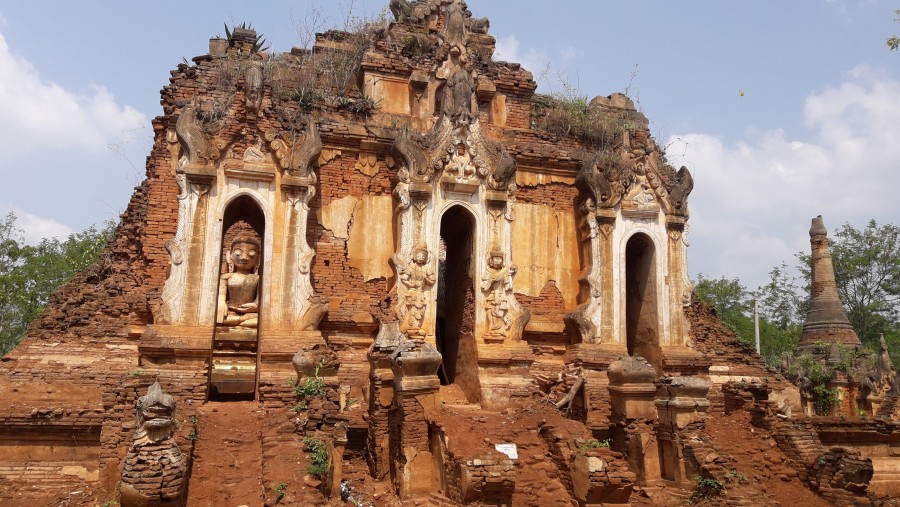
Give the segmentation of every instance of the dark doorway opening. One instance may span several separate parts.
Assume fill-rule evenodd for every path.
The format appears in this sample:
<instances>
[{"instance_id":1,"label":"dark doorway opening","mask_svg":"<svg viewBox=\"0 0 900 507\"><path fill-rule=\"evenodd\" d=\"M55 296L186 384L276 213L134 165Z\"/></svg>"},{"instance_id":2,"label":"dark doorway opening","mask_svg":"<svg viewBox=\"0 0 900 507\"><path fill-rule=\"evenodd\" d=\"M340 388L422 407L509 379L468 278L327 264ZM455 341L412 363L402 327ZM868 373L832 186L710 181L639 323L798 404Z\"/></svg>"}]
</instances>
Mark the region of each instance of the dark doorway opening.
<instances>
[{"instance_id":1,"label":"dark doorway opening","mask_svg":"<svg viewBox=\"0 0 900 507\"><path fill-rule=\"evenodd\" d=\"M441 221L440 233L441 241L437 298L436 342L443 359L439 375L442 385L458 384L470 402L478 399L477 375L477 360L474 335L475 327L475 295L471 269L474 252L474 217L461 206L455 206L446 212Z\"/></svg>"},{"instance_id":2,"label":"dark doorway opening","mask_svg":"<svg viewBox=\"0 0 900 507\"><path fill-rule=\"evenodd\" d=\"M662 355L659 343L659 314L658 305L655 249L652 241L647 235L640 233L631 237L626 244L625 254L626 322L627 350L629 355L642 357L655 367L658 375L662 373Z\"/></svg>"},{"instance_id":3,"label":"dark doorway opening","mask_svg":"<svg viewBox=\"0 0 900 507\"><path fill-rule=\"evenodd\" d=\"M258 374L258 335L260 308L263 286L263 253L265 222L264 214L255 201L248 196L239 196L226 207L222 221L223 229L221 252L220 278L216 308L216 320L210 359L208 398L217 401L251 400L255 398ZM254 257L251 261L242 260L250 256Z\"/></svg>"}]
</instances>

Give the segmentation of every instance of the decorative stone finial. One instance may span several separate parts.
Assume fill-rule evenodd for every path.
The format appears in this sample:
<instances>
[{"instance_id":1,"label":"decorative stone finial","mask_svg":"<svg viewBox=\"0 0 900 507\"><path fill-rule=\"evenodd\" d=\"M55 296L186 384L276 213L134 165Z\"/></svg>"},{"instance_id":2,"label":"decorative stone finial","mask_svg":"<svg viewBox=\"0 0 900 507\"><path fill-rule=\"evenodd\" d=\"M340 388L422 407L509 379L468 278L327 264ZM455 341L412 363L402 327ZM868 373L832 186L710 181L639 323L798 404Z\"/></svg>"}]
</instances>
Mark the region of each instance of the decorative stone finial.
<instances>
[{"instance_id":1,"label":"decorative stone finial","mask_svg":"<svg viewBox=\"0 0 900 507\"><path fill-rule=\"evenodd\" d=\"M828 244L826 228L820 215L812 220L810 231L811 251L811 301L798 347L807 347L822 341L855 345L859 345L860 341L849 320L841 302L837 289L832 260Z\"/></svg>"}]
</instances>

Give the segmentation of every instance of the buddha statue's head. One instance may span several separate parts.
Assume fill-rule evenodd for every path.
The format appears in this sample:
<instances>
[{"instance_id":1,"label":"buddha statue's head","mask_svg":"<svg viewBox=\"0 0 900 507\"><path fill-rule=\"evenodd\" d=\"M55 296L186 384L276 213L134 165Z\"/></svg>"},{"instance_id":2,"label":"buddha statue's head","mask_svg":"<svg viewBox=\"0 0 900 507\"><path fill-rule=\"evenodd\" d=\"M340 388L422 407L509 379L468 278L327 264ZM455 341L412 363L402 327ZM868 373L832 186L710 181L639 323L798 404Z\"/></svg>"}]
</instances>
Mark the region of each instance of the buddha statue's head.
<instances>
[{"instance_id":1,"label":"buddha statue's head","mask_svg":"<svg viewBox=\"0 0 900 507\"><path fill-rule=\"evenodd\" d=\"M229 253L229 264L233 266L234 270L239 272L248 273L254 271L257 267L259 263L261 246L259 240L251 235L242 233L235 237L231 245Z\"/></svg>"},{"instance_id":2,"label":"buddha statue's head","mask_svg":"<svg viewBox=\"0 0 900 507\"><path fill-rule=\"evenodd\" d=\"M150 441L158 441L172 436L176 427L175 410L176 406L174 398L163 391L158 381L148 388L147 394L138 398L135 404L138 429Z\"/></svg>"}]
</instances>

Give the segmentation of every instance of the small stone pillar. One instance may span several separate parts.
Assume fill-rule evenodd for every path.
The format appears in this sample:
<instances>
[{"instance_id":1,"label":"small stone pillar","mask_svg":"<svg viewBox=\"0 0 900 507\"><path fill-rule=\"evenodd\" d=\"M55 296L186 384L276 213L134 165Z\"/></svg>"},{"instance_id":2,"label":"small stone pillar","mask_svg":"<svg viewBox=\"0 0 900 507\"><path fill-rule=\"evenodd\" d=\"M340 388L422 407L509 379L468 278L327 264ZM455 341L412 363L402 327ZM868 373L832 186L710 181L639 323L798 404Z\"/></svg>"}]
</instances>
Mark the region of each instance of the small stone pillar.
<instances>
[{"instance_id":1,"label":"small stone pillar","mask_svg":"<svg viewBox=\"0 0 900 507\"><path fill-rule=\"evenodd\" d=\"M656 419L657 415L654 403L657 389L654 383L657 376L656 371L644 358L637 356L629 356L611 364L608 369L609 391L613 414L625 419Z\"/></svg>"},{"instance_id":2,"label":"small stone pillar","mask_svg":"<svg viewBox=\"0 0 900 507\"><path fill-rule=\"evenodd\" d=\"M367 355L370 367L369 380L369 399L367 419L368 425L368 434L366 456L371 475L379 481L389 473L389 428L388 424L389 412L394 400L394 374L391 368L391 356L403 340L399 328L399 322L382 322L379 331Z\"/></svg>"},{"instance_id":3,"label":"small stone pillar","mask_svg":"<svg viewBox=\"0 0 900 507\"><path fill-rule=\"evenodd\" d=\"M174 398L163 391L159 383L155 382L148 390L147 394L136 401L136 415L137 423L131 446L127 453L119 485L120 503L121 507L178 506L184 505L184 494L186 482L187 462L173 437L177 424L175 413L176 408Z\"/></svg>"},{"instance_id":4,"label":"small stone pillar","mask_svg":"<svg viewBox=\"0 0 900 507\"><path fill-rule=\"evenodd\" d=\"M659 421L657 435L661 479L673 481L684 488L692 476L685 467L686 461L683 456L680 443L682 438L681 431L693 425L690 429L697 430L704 428L705 415L710 406L707 396L710 386L707 380L697 377L687 377L665 378L659 392L660 398L655 403L658 413Z\"/></svg>"},{"instance_id":5,"label":"small stone pillar","mask_svg":"<svg viewBox=\"0 0 900 507\"><path fill-rule=\"evenodd\" d=\"M638 473L637 482L642 485L651 485L657 483L661 477L661 473L657 440L654 427L657 416L655 404L657 389L654 382L657 377L656 370L643 357L629 356L612 363L608 370L610 399L612 407L611 425L613 436L613 447L627 456L630 468Z\"/></svg>"},{"instance_id":6,"label":"small stone pillar","mask_svg":"<svg viewBox=\"0 0 900 507\"><path fill-rule=\"evenodd\" d=\"M340 495L340 485L343 479L342 468L342 464L344 452L348 439L347 437L348 427L345 422L340 422L335 425L330 458L332 464L331 471L331 479L329 493L330 496Z\"/></svg>"},{"instance_id":7,"label":"small stone pillar","mask_svg":"<svg viewBox=\"0 0 900 507\"><path fill-rule=\"evenodd\" d=\"M705 421L705 415L710 406L707 396L710 386L707 380L697 377L677 377L666 380L661 391L666 398L656 400L655 403L661 425L666 426L673 430L680 430L695 422L701 422Z\"/></svg>"},{"instance_id":8,"label":"small stone pillar","mask_svg":"<svg viewBox=\"0 0 900 507\"><path fill-rule=\"evenodd\" d=\"M401 499L426 496L434 490L434 461L429 440L428 413L438 410L437 392L441 386L437 374L442 358L440 353L430 344L422 340L408 340L401 343L391 357L391 365L394 376L394 399L390 414L391 475L397 492Z\"/></svg>"}]
</instances>

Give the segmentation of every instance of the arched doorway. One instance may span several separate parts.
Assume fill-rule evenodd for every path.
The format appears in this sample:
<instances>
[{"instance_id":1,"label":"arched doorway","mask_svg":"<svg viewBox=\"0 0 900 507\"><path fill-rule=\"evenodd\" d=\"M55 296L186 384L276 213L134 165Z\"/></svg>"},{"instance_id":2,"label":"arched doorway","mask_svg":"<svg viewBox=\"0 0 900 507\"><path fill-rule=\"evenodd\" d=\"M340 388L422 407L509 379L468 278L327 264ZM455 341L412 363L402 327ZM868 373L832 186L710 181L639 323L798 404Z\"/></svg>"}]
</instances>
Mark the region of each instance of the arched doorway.
<instances>
[{"instance_id":1,"label":"arched doorway","mask_svg":"<svg viewBox=\"0 0 900 507\"><path fill-rule=\"evenodd\" d=\"M658 286L655 247L650 237L642 233L637 233L628 240L625 250L625 271L626 341L628 354L632 356L641 356L657 369L657 374L662 374L662 355L659 343L659 322L660 318L657 292Z\"/></svg>"},{"instance_id":2,"label":"arched doorway","mask_svg":"<svg viewBox=\"0 0 900 507\"><path fill-rule=\"evenodd\" d=\"M437 297L436 327L435 332L437 346L444 359L439 374L442 384L458 384L470 402L475 402L480 398L477 375L477 352L475 346L475 290L472 267L475 253L475 220L471 213L461 206L453 206L442 216L440 228L440 243Z\"/></svg>"},{"instance_id":3,"label":"arched doorway","mask_svg":"<svg viewBox=\"0 0 900 507\"><path fill-rule=\"evenodd\" d=\"M226 208L222 220L221 262L216 307L216 318L210 363L209 399L254 399L257 384L258 340L260 305L263 288L263 252L265 224L264 214L256 202L249 196L243 195L234 199Z\"/></svg>"}]
</instances>

